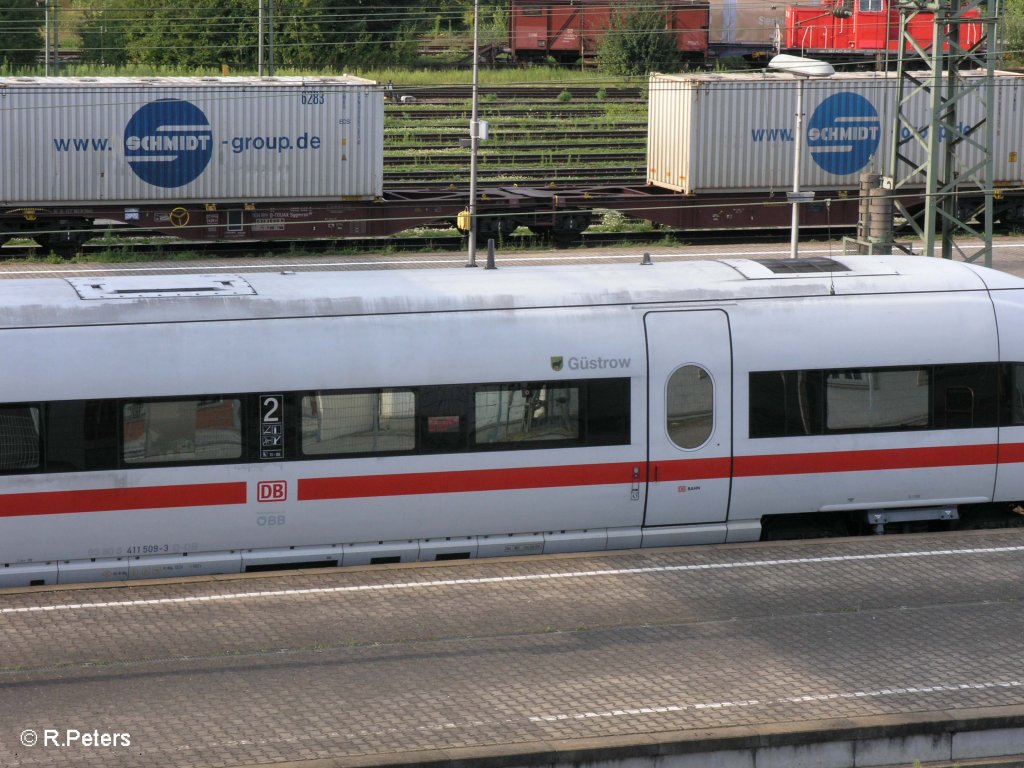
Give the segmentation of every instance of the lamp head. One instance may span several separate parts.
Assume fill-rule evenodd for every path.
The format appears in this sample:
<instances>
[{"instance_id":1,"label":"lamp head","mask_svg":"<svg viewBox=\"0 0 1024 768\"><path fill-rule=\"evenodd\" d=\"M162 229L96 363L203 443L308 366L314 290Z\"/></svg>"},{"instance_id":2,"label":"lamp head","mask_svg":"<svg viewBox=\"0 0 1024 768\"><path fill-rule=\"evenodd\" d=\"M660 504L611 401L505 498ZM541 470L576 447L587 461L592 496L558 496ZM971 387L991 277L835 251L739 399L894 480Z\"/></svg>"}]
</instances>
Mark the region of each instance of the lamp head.
<instances>
[{"instance_id":1,"label":"lamp head","mask_svg":"<svg viewBox=\"0 0 1024 768\"><path fill-rule=\"evenodd\" d=\"M773 57L768 64L768 69L786 73L801 77L827 78L835 74L834 68L827 62L819 60L785 54L780 54Z\"/></svg>"}]
</instances>

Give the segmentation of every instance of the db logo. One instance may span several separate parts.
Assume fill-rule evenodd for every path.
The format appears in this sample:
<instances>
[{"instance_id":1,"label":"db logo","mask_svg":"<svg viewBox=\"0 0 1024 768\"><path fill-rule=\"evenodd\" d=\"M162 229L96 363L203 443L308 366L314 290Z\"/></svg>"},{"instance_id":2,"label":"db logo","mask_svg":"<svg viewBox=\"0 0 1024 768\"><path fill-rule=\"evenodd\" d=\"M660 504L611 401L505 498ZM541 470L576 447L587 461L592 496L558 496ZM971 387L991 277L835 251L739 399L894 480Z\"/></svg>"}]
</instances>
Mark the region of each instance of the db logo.
<instances>
[{"instance_id":1,"label":"db logo","mask_svg":"<svg viewBox=\"0 0 1024 768\"><path fill-rule=\"evenodd\" d=\"M257 483L257 498L258 502L279 502L287 500L287 482L282 480L277 481L262 481Z\"/></svg>"}]
</instances>

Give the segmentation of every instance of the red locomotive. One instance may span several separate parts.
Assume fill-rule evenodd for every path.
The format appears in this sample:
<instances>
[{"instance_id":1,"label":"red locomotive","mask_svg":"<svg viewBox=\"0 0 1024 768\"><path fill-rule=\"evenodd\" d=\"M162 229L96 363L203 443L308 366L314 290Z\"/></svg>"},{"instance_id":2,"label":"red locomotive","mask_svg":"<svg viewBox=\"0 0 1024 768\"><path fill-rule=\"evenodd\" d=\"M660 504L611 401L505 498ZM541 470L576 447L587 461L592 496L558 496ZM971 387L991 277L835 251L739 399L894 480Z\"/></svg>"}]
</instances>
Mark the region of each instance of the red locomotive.
<instances>
[{"instance_id":1,"label":"red locomotive","mask_svg":"<svg viewBox=\"0 0 1024 768\"><path fill-rule=\"evenodd\" d=\"M899 46L900 12L887 0L824 0L818 5L797 5L786 8L785 49L817 57L853 56L885 52L898 52ZM934 13L920 12L908 22L909 30L914 40L927 49L931 46L934 34ZM967 49L974 47L983 37L982 23L960 24L960 45ZM977 19L980 14L975 10L964 16Z\"/></svg>"}]
</instances>

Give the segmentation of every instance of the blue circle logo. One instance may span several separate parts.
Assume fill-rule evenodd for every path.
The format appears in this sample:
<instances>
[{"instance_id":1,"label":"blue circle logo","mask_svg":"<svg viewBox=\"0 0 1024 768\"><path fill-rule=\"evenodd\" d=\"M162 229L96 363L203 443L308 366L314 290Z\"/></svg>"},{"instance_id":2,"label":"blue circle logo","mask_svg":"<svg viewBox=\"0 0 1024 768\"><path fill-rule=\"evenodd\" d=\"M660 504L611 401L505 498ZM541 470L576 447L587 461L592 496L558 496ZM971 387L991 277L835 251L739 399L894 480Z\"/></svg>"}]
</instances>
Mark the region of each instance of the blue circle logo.
<instances>
[{"instance_id":1,"label":"blue circle logo","mask_svg":"<svg viewBox=\"0 0 1024 768\"><path fill-rule=\"evenodd\" d=\"M134 173L144 181L155 186L167 188L181 187L195 180L206 168L212 156L213 142L211 126L205 114L191 102L174 99L163 99L146 104L134 114L125 128L124 139L125 156Z\"/></svg>"},{"instance_id":2,"label":"blue circle logo","mask_svg":"<svg viewBox=\"0 0 1024 768\"><path fill-rule=\"evenodd\" d=\"M809 151L815 162L826 172L838 175L846 175L857 172L864 168L877 150L880 143L882 129L876 108L865 98L853 92L841 92L833 95L822 101L811 117L808 125L807 138Z\"/></svg>"}]
</instances>

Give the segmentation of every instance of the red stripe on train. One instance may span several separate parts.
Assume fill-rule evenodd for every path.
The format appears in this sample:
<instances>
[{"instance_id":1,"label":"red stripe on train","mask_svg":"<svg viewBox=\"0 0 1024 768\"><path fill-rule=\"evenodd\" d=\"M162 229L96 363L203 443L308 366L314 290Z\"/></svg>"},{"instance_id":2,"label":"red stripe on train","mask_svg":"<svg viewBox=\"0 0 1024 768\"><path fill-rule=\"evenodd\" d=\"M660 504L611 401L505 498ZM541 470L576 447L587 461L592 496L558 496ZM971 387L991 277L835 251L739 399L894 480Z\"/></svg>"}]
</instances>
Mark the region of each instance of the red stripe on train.
<instances>
[{"instance_id":1,"label":"red stripe on train","mask_svg":"<svg viewBox=\"0 0 1024 768\"><path fill-rule=\"evenodd\" d=\"M656 461L651 463L651 480L655 482L674 482L682 480L703 480L769 476L908 469L917 469L1024 462L1024 446L1017 444L1000 449L994 445L953 446L927 448L874 450L736 457L734 463L729 457ZM302 501L444 493L524 489L646 482L648 478L641 463L639 477L633 478L634 463L548 467L502 470L480 470L444 473L422 473L305 479L298 481L298 499Z\"/></svg>"},{"instance_id":2,"label":"red stripe on train","mask_svg":"<svg viewBox=\"0 0 1024 768\"><path fill-rule=\"evenodd\" d=\"M833 452L736 457L734 471L735 477L759 477L763 476L904 469L915 469L994 464L1021 461L1024 457L1013 458L1014 452L1006 449L1017 446L1004 446L1002 454L995 444L976 445Z\"/></svg>"},{"instance_id":3,"label":"red stripe on train","mask_svg":"<svg viewBox=\"0 0 1024 768\"><path fill-rule=\"evenodd\" d=\"M0 495L0 517L146 509L243 504L247 501L246 483L242 482L225 483L63 491L5 494Z\"/></svg>"},{"instance_id":4,"label":"red stripe on train","mask_svg":"<svg viewBox=\"0 0 1024 768\"><path fill-rule=\"evenodd\" d=\"M737 478L903 469L915 469L1017 463L1024 463L1024 443L1003 444L810 453L669 460L651 462L651 481L660 482ZM301 501L398 496L638 483L647 483L646 468L641 461L603 464L317 478L299 480L297 498ZM245 482L0 494L0 517L87 512L243 504L248 501Z\"/></svg>"},{"instance_id":5,"label":"red stripe on train","mask_svg":"<svg viewBox=\"0 0 1024 768\"><path fill-rule=\"evenodd\" d=\"M633 468L642 469L642 464L633 462L624 463L442 472L300 479L298 485L298 497L299 501L334 499L527 489L630 483L634 481Z\"/></svg>"}]
</instances>

